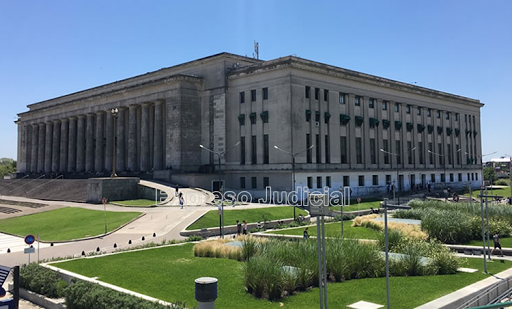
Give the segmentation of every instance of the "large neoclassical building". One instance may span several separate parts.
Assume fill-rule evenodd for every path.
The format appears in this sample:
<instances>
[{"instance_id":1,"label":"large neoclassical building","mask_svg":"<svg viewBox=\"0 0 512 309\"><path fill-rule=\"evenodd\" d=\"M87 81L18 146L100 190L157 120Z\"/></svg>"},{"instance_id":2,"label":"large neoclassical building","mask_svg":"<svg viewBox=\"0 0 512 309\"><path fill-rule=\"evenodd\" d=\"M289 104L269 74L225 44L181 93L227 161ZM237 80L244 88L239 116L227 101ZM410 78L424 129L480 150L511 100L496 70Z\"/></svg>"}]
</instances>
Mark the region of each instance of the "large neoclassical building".
<instances>
[{"instance_id":1,"label":"large neoclassical building","mask_svg":"<svg viewBox=\"0 0 512 309\"><path fill-rule=\"evenodd\" d=\"M18 172L36 176L62 174L66 177L85 177L110 174L115 154L117 174L162 179L180 184L216 189L221 181L224 189L245 190L260 196L269 185L275 190L291 190L295 174L295 186L337 190L343 186L349 186L359 195L369 195L384 191L387 184L394 182L404 191L418 184L478 185L481 176L480 101L291 56L264 61L227 53L223 53L29 105L29 110L18 115ZM114 108L118 109L116 122L110 110ZM220 172L217 164L220 156Z\"/></svg>"}]
</instances>

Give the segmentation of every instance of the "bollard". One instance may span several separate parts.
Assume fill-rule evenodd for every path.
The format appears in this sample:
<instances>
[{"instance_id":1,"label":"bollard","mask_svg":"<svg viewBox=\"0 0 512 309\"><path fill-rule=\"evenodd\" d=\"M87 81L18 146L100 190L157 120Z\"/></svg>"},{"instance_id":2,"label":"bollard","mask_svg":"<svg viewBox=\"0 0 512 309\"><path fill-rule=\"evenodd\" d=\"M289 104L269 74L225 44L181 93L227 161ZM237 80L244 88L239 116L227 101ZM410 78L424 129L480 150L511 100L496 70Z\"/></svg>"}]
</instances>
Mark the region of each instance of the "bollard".
<instances>
[{"instance_id":1,"label":"bollard","mask_svg":"<svg viewBox=\"0 0 512 309\"><path fill-rule=\"evenodd\" d=\"M117 248L117 244L115 242L113 246L115 248Z\"/></svg>"},{"instance_id":2,"label":"bollard","mask_svg":"<svg viewBox=\"0 0 512 309\"><path fill-rule=\"evenodd\" d=\"M100 252L100 248L98 246L96 249L96 252Z\"/></svg>"},{"instance_id":3,"label":"bollard","mask_svg":"<svg viewBox=\"0 0 512 309\"><path fill-rule=\"evenodd\" d=\"M7 253L11 253L11 251L9 247L7 250Z\"/></svg>"},{"instance_id":4,"label":"bollard","mask_svg":"<svg viewBox=\"0 0 512 309\"><path fill-rule=\"evenodd\" d=\"M153 237L156 237L156 233L153 233Z\"/></svg>"},{"instance_id":5,"label":"bollard","mask_svg":"<svg viewBox=\"0 0 512 309\"><path fill-rule=\"evenodd\" d=\"M128 244L132 244L131 238L128 242Z\"/></svg>"},{"instance_id":6,"label":"bollard","mask_svg":"<svg viewBox=\"0 0 512 309\"><path fill-rule=\"evenodd\" d=\"M50 246L53 247L54 245L53 241L52 243L51 241Z\"/></svg>"},{"instance_id":7,"label":"bollard","mask_svg":"<svg viewBox=\"0 0 512 309\"><path fill-rule=\"evenodd\" d=\"M84 251L82 251L81 255L84 256L86 255Z\"/></svg>"},{"instance_id":8,"label":"bollard","mask_svg":"<svg viewBox=\"0 0 512 309\"><path fill-rule=\"evenodd\" d=\"M141 239L143 242L145 239L145 237L143 235Z\"/></svg>"},{"instance_id":9,"label":"bollard","mask_svg":"<svg viewBox=\"0 0 512 309\"><path fill-rule=\"evenodd\" d=\"M198 306L197 309L214 309L215 305L215 301L218 295L218 279L211 277L202 277L195 280L195 297L198 302Z\"/></svg>"}]
</instances>

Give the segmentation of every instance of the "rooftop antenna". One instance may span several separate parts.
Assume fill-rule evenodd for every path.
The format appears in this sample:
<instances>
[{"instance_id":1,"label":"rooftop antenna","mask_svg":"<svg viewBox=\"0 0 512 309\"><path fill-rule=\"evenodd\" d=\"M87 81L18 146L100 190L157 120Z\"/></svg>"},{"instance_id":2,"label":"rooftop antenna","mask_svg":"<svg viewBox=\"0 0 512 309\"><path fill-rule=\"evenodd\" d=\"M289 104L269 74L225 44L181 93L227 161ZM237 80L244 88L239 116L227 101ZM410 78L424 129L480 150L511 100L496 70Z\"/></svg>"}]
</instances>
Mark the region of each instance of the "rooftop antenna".
<instances>
[{"instance_id":1,"label":"rooftop antenna","mask_svg":"<svg viewBox=\"0 0 512 309\"><path fill-rule=\"evenodd\" d=\"M260 60L259 59L259 42L254 41L254 49L253 58Z\"/></svg>"}]
</instances>

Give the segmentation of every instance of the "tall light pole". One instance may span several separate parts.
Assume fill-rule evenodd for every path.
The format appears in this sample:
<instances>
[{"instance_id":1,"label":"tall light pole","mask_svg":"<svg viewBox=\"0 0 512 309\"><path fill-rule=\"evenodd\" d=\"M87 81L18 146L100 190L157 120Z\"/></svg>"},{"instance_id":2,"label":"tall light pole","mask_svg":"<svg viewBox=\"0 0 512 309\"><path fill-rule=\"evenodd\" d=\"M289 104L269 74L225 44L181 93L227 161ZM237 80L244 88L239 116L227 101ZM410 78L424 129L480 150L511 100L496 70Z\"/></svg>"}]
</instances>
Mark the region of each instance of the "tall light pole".
<instances>
[{"instance_id":1,"label":"tall light pole","mask_svg":"<svg viewBox=\"0 0 512 309\"><path fill-rule=\"evenodd\" d=\"M221 163L221 157L228 151L232 149L240 144L239 140L237 143L228 149L222 152L217 152L211 149L207 148L202 145L199 145L199 147L216 155L217 155L218 159L218 172L217 170L218 176L219 189L221 193L222 195L223 193L223 189L221 181L221 175L220 171ZM219 227L220 225L220 230L221 238L224 238L224 230L223 225L224 227L223 204L223 197L221 197L221 215L220 222Z\"/></svg>"},{"instance_id":2,"label":"tall light pole","mask_svg":"<svg viewBox=\"0 0 512 309\"><path fill-rule=\"evenodd\" d=\"M274 148L287 154L291 156L292 158L292 190L290 191L294 192L296 190L295 185L296 187L295 172L295 157L300 154L307 151L312 149L315 145L312 145L304 150L301 151L296 153L289 152L278 147L279 146L274 145ZM296 219L296 212L295 210L296 208L294 204L293 207L294 215L293 213L294 222Z\"/></svg>"},{"instance_id":3,"label":"tall light pole","mask_svg":"<svg viewBox=\"0 0 512 309\"><path fill-rule=\"evenodd\" d=\"M447 183L446 174L446 160L449 155L452 155L450 154L445 154L447 155L440 154L433 152L430 150L428 150L428 152L434 155L441 157L443 157L443 165L444 173L443 171L444 179L444 187L446 190L446 181ZM456 153L457 153L461 151L461 148L456 151Z\"/></svg>"},{"instance_id":4,"label":"tall light pole","mask_svg":"<svg viewBox=\"0 0 512 309\"><path fill-rule=\"evenodd\" d=\"M397 175L396 177L397 189L399 185L399 166L398 161L397 159L396 169ZM395 157L399 157L401 155L399 154L398 154L386 151L385 150L381 148L380 151L387 154L395 156ZM398 201L398 205L400 205L400 198L399 200L400 195L400 191L398 191L397 197ZM408 151L408 153L409 153L415 150L417 148L415 147ZM402 163L403 165L403 160Z\"/></svg>"},{"instance_id":5,"label":"tall light pole","mask_svg":"<svg viewBox=\"0 0 512 309\"><path fill-rule=\"evenodd\" d=\"M113 161L111 178L113 178L117 177L116 170L116 140L117 122L118 112L119 112L118 108L112 108L111 111L113 118Z\"/></svg>"},{"instance_id":6,"label":"tall light pole","mask_svg":"<svg viewBox=\"0 0 512 309\"><path fill-rule=\"evenodd\" d=\"M485 187L484 177L483 170L483 157L497 153L497 151L494 151L494 152L486 154L481 155L475 154L476 156L480 158L481 176L482 183L481 187ZM466 155L470 155L471 156L468 152L465 152ZM468 180L469 182L469 179Z\"/></svg>"}]
</instances>

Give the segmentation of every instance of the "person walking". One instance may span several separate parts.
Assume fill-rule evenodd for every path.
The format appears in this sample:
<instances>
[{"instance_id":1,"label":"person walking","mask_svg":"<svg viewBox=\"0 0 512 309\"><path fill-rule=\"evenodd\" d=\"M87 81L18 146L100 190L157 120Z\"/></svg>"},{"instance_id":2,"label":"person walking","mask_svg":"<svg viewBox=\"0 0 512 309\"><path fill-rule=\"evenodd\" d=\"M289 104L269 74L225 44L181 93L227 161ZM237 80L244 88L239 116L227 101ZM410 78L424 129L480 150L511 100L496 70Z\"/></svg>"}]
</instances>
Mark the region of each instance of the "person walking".
<instances>
[{"instance_id":1,"label":"person walking","mask_svg":"<svg viewBox=\"0 0 512 309\"><path fill-rule=\"evenodd\" d=\"M248 229L248 227L246 221L244 220L242 225L243 231L243 235L247 235Z\"/></svg>"},{"instance_id":2,"label":"person walking","mask_svg":"<svg viewBox=\"0 0 512 309\"><path fill-rule=\"evenodd\" d=\"M241 235L242 225L239 220L236 220L237 230L237 236L240 236Z\"/></svg>"},{"instance_id":3,"label":"person walking","mask_svg":"<svg viewBox=\"0 0 512 309\"><path fill-rule=\"evenodd\" d=\"M183 195L180 191L179 196L179 201L181 208L182 210L184 205L184 200Z\"/></svg>"},{"instance_id":4,"label":"person walking","mask_svg":"<svg viewBox=\"0 0 512 309\"><path fill-rule=\"evenodd\" d=\"M303 233L303 239L306 240L309 238L308 229L308 227L306 227Z\"/></svg>"},{"instance_id":5,"label":"person walking","mask_svg":"<svg viewBox=\"0 0 512 309\"><path fill-rule=\"evenodd\" d=\"M500 254L503 258L503 253L501 245L499 239L499 231L497 231L493 236L494 248L491 252L491 255L498 247L500 251Z\"/></svg>"},{"instance_id":6,"label":"person walking","mask_svg":"<svg viewBox=\"0 0 512 309\"><path fill-rule=\"evenodd\" d=\"M176 184L175 195L177 198L179 195L179 188L178 184Z\"/></svg>"}]
</instances>

